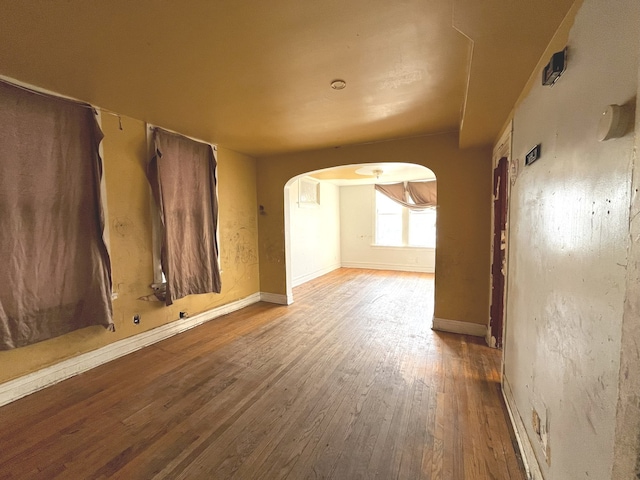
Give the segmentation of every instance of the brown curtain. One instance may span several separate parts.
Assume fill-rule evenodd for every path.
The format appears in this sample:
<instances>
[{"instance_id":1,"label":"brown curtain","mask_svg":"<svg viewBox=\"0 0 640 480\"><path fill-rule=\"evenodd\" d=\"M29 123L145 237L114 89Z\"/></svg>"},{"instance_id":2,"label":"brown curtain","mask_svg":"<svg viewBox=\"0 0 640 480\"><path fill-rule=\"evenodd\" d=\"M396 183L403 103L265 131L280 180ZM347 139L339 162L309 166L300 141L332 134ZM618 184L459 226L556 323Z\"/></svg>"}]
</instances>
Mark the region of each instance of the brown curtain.
<instances>
[{"instance_id":1,"label":"brown curtain","mask_svg":"<svg viewBox=\"0 0 640 480\"><path fill-rule=\"evenodd\" d=\"M435 179L434 181L412 182L407 182L407 192L413 200L415 205L423 208L426 207L433 207L437 206L437 185Z\"/></svg>"},{"instance_id":2,"label":"brown curtain","mask_svg":"<svg viewBox=\"0 0 640 480\"><path fill-rule=\"evenodd\" d=\"M215 176L216 162L211 145L194 141L183 136L155 128L154 133L155 154L148 165L147 174L159 210L163 229L162 236L161 263L166 279L165 301L168 306L175 300L187 295L213 292L220 293L221 283L216 235L218 208Z\"/></svg>"},{"instance_id":3,"label":"brown curtain","mask_svg":"<svg viewBox=\"0 0 640 480\"><path fill-rule=\"evenodd\" d=\"M112 328L111 277L109 257L103 239L104 221L99 188L102 172L98 148L102 135L90 106L32 92L0 81L0 257L2 261L0 272L0 349L8 349L27 345L91 325L101 325Z\"/></svg>"},{"instance_id":4,"label":"brown curtain","mask_svg":"<svg viewBox=\"0 0 640 480\"><path fill-rule=\"evenodd\" d=\"M418 182L403 182L391 184L376 184L374 188L396 202L412 210L420 210L437 206L437 185L435 179L434 181Z\"/></svg>"},{"instance_id":5,"label":"brown curtain","mask_svg":"<svg viewBox=\"0 0 640 480\"><path fill-rule=\"evenodd\" d=\"M410 207L412 205L407 201L405 185L403 181L402 183L386 184L375 184L375 190L379 191L391 199L402 205L406 207Z\"/></svg>"}]
</instances>

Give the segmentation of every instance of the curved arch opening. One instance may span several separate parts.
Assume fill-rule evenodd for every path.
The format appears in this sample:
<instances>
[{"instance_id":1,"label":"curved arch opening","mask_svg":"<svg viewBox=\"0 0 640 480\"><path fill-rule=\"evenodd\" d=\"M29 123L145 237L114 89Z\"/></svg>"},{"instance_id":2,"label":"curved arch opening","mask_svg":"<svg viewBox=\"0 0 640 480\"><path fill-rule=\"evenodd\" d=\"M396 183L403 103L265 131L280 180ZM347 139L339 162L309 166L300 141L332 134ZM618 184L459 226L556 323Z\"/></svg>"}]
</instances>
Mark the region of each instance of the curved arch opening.
<instances>
[{"instance_id":1,"label":"curved arch opening","mask_svg":"<svg viewBox=\"0 0 640 480\"><path fill-rule=\"evenodd\" d=\"M395 163L368 163L337 166L303 173L288 180L284 188L284 220L286 287L288 303L293 302L293 288L341 267L367 268L435 273L436 207L415 209L404 207L377 191L375 185L385 185L436 182L436 174L421 164ZM415 203L409 194L408 203Z\"/></svg>"}]
</instances>

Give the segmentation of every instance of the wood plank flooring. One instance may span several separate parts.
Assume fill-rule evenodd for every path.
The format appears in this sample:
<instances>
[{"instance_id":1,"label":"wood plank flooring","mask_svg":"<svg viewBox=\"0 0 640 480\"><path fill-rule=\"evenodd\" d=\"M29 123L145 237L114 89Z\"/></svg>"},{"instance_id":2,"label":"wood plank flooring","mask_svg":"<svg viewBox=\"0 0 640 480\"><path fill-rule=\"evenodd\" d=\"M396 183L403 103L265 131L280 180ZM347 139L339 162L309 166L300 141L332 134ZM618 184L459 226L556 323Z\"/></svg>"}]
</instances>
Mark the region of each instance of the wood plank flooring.
<instances>
[{"instance_id":1,"label":"wood plank flooring","mask_svg":"<svg viewBox=\"0 0 640 480\"><path fill-rule=\"evenodd\" d=\"M392 479L524 479L511 439L499 387L500 353L485 346L482 339L430 331L434 277L428 274L342 269L296 288L294 304L288 307L259 303L196 328L0 408L0 479L60 478L79 479Z\"/></svg>"}]
</instances>

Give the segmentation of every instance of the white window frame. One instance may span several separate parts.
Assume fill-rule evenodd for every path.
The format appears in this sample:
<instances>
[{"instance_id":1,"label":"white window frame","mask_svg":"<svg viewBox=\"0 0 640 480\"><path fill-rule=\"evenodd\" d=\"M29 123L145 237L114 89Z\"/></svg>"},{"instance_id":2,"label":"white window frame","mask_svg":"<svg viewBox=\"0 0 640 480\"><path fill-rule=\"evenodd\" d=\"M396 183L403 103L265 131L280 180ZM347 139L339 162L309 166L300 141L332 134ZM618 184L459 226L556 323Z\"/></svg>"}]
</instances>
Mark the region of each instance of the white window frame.
<instances>
[{"instance_id":1,"label":"white window frame","mask_svg":"<svg viewBox=\"0 0 640 480\"><path fill-rule=\"evenodd\" d=\"M409 245L409 234L411 226L411 213L410 209L399 204L397 205L402 209L401 211L402 229L401 244L393 244L395 245L379 243L378 238L378 216L377 201L378 195L385 195L373 188L373 231L372 237L375 241L371 246L383 248L399 248L422 249L435 249L435 238L434 241L434 246Z\"/></svg>"},{"instance_id":2,"label":"white window frame","mask_svg":"<svg viewBox=\"0 0 640 480\"><path fill-rule=\"evenodd\" d=\"M390 199L388 201L393 203L400 210L400 221L402 230L401 235L401 244L393 244L381 243L378 238L378 225L379 221L378 204L378 195L384 195L373 188L373 223L374 231L373 236L374 242L372 246L390 248L400 248L406 246L406 234L405 230L406 220L406 211L407 209Z\"/></svg>"}]
</instances>

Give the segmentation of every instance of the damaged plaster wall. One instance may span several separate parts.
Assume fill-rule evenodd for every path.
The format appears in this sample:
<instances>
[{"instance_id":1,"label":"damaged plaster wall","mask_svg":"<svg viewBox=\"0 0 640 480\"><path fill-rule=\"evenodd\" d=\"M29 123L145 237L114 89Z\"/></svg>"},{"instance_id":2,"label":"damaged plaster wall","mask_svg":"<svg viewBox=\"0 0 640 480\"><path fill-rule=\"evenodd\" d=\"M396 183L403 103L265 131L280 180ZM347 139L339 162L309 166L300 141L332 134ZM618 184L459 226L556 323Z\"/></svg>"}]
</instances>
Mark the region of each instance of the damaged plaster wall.
<instances>
[{"instance_id":1,"label":"damaged plaster wall","mask_svg":"<svg viewBox=\"0 0 640 480\"><path fill-rule=\"evenodd\" d=\"M640 96L640 67L638 73L638 90L636 98L635 143L633 155L633 183L630 216L630 227L627 278L627 287L623 318L621 348L618 407L616 427L616 439L614 453L614 465L612 478L640 478L640 109L638 103ZM637 47L640 51L640 41Z\"/></svg>"},{"instance_id":2,"label":"damaged plaster wall","mask_svg":"<svg viewBox=\"0 0 640 480\"><path fill-rule=\"evenodd\" d=\"M520 417L526 429L518 434L528 437L536 456L527 460L538 464L545 480L630 478L613 475L616 429L621 349L635 342L629 338L621 339L624 299L627 292L627 255L631 177L635 137L631 132L620 138L599 142L596 135L601 114L608 105L634 103L637 92L640 21L640 3L635 0L585 0L575 17L568 39L568 64L566 72L552 88L540 85L540 69L533 73L536 81L514 111L513 156L519 163L519 173L511 191L509 267L505 359L505 380L511 388L514 413ZM541 144L542 157L530 166L524 166L524 156L537 144ZM540 419L540 433L535 432L532 420L534 409Z\"/></svg>"}]
</instances>

